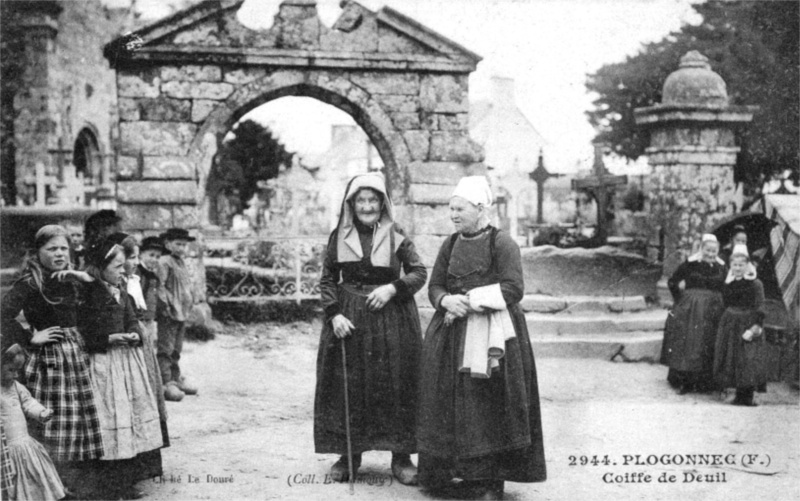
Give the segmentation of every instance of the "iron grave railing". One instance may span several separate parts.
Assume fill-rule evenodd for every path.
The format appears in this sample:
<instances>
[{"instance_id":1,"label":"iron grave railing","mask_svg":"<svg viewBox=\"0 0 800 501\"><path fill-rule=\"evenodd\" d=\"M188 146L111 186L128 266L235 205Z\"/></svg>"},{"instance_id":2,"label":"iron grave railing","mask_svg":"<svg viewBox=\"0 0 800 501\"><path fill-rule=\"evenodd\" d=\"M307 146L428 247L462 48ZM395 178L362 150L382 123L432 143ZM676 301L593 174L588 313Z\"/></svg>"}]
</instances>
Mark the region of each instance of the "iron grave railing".
<instances>
[{"instance_id":1,"label":"iron grave railing","mask_svg":"<svg viewBox=\"0 0 800 501\"><path fill-rule=\"evenodd\" d=\"M207 240L204 255L206 278L207 299L210 303L223 302L248 302L255 303L273 301L300 301L310 299L319 299L320 291L319 283L321 274L323 254L328 237L314 237L258 238L214 238Z\"/></svg>"}]
</instances>

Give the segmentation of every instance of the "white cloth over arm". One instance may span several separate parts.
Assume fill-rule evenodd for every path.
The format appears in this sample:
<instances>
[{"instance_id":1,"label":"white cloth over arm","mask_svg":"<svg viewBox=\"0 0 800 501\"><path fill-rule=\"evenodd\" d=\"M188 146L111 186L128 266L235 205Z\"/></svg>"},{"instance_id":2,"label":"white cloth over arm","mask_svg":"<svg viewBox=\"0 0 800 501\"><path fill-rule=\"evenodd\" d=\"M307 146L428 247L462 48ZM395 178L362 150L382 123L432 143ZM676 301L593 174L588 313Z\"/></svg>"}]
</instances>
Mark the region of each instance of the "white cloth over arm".
<instances>
[{"instance_id":1,"label":"white cloth over arm","mask_svg":"<svg viewBox=\"0 0 800 501\"><path fill-rule=\"evenodd\" d=\"M459 368L459 372L469 372L473 378L489 378L492 371L499 369L499 359L504 356L506 340L515 336L514 328L498 283L469 290L468 295L472 308L486 310L482 313L469 313L467 320L467 326L464 343L463 358Z\"/></svg>"}]
</instances>

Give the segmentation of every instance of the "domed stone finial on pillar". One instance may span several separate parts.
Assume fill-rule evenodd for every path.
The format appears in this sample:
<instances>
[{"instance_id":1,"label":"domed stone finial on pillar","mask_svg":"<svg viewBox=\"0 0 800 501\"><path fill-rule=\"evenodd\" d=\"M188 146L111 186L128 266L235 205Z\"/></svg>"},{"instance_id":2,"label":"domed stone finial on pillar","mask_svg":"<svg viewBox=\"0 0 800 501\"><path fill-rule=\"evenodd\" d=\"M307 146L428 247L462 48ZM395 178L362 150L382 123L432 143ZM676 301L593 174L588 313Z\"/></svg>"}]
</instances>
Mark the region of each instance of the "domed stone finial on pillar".
<instances>
[{"instance_id":1,"label":"domed stone finial on pillar","mask_svg":"<svg viewBox=\"0 0 800 501\"><path fill-rule=\"evenodd\" d=\"M756 106L730 106L725 80L711 69L708 58L697 51L690 51L681 58L679 68L667 77L663 85L662 104L634 110L636 124L650 132L650 146L646 150L651 168L651 227L655 230L650 243L657 243L659 229L665 233L665 256L664 271L668 276L693 248L702 233L709 231L725 216L739 210L735 197L736 188L733 178L733 170L740 147L736 145L736 132L744 128L752 119Z\"/></svg>"},{"instance_id":2,"label":"domed stone finial on pillar","mask_svg":"<svg viewBox=\"0 0 800 501\"><path fill-rule=\"evenodd\" d=\"M694 50L687 53L680 59L680 68L668 76L664 83L662 94L662 104L702 104L712 106L725 106L729 105L726 84L722 77L712 70L707 57Z\"/></svg>"}]
</instances>

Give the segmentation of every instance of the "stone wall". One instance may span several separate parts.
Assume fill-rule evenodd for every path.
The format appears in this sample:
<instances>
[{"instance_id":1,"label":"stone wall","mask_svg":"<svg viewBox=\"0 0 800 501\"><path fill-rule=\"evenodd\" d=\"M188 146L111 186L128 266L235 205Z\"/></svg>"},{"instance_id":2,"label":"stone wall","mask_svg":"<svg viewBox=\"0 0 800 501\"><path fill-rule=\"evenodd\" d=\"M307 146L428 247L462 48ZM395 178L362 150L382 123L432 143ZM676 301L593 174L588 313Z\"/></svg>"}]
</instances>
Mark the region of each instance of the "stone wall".
<instances>
[{"instance_id":1,"label":"stone wall","mask_svg":"<svg viewBox=\"0 0 800 501\"><path fill-rule=\"evenodd\" d=\"M432 264L443 236L451 232L445 205L454 186L462 175L484 173L482 148L468 136L468 76L480 58L387 8L375 13L347 1L336 29L326 28L316 17L315 1L284 1L270 31L252 31L240 25L234 14L241 2L207 2L170 21L175 25L157 25L139 32L144 46L117 64L117 80L120 121L120 154L118 166L118 208L129 227L149 231L170 227L201 228L207 221L203 210L206 180L218 143L242 115L262 104L287 95L312 97L350 113L367 134L385 163L390 192L400 219L413 236L426 263ZM110 45L106 54L111 59L120 45Z\"/></svg>"}]
</instances>

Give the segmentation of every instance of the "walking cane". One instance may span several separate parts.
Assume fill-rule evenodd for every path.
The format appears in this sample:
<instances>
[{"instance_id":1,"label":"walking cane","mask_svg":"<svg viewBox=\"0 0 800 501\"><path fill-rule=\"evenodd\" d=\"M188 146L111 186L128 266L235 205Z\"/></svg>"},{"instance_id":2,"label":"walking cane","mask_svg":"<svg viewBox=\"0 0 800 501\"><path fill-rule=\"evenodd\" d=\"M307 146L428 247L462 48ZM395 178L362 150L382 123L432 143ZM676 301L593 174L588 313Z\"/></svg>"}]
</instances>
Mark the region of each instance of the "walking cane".
<instances>
[{"instance_id":1,"label":"walking cane","mask_svg":"<svg viewBox=\"0 0 800 501\"><path fill-rule=\"evenodd\" d=\"M354 477L353 468L352 445L350 426L349 403L348 381L347 372L345 338L340 338L341 346L344 381L344 403L345 407L347 448L348 456L349 482L349 492L352 496L354 493Z\"/></svg>"}]
</instances>

